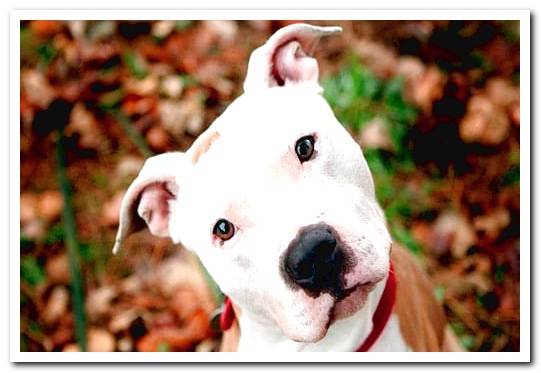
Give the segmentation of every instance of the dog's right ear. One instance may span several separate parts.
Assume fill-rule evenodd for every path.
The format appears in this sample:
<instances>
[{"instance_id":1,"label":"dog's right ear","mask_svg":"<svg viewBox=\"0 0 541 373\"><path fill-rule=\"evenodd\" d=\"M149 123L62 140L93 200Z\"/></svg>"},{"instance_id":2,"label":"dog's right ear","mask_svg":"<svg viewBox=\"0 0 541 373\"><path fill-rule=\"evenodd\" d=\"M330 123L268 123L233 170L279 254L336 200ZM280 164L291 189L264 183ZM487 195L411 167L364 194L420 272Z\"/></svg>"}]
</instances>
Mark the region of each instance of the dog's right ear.
<instances>
[{"instance_id":1,"label":"dog's right ear","mask_svg":"<svg viewBox=\"0 0 541 373\"><path fill-rule=\"evenodd\" d=\"M119 226L112 253L117 253L127 236L143 228L147 225L152 234L159 236L169 236L170 205L176 201L179 191L178 176L183 174L187 165L184 153L180 152L173 152L157 155L146 160L139 174L126 191L121 204Z\"/></svg>"},{"instance_id":2,"label":"dog's right ear","mask_svg":"<svg viewBox=\"0 0 541 373\"><path fill-rule=\"evenodd\" d=\"M273 34L266 43L252 52L248 65L248 69L244 85L244 92L251 92L267 88L308 82L317 85L319 72L318 63L312 55L319 40L323 37L341 32L341 27L331 26L318 26L301 23L295 23L282 28Z\"/></svg>"}]
</instances>

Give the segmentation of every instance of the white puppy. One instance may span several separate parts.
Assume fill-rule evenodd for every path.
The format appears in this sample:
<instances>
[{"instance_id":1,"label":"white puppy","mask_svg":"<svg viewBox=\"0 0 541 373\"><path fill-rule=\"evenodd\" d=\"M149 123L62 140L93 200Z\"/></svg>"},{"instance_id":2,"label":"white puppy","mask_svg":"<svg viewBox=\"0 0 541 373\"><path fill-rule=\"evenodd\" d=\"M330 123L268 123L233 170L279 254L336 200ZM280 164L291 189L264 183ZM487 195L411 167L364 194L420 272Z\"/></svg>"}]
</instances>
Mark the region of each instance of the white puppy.
<instances>
[{"instance_id":1,"label":"white puppy","mask_svg":"<svg viewBox=\"0 0 541 373\"><path fill-rule=\"evenodd\" d=\"M234 304L240 330L238 350L259 349L281 349L291 351L356 351L373 331L373 320L389 277L391 241L381 209L376 200L372 178L361 149L337 120L322 94L318 81L318 64L310 55L320 37L340 32L340 27L319 27L303 24L294 24L281 29L251 55L243 94L200 136L186 153L167 153L150 158L127 191L122 204L119 230L114 251L118 249L127 235L147 224L152 234L169 237L197 254L208 271ZM442 349L443 330L434 330L436 347L418 343L398 321L395 314L384 317L384 328L369 347L370 351L405 351L411 349ZM395 304L393 292L387 309ZM415 304L411 298L410 312L415 312ZM442 311L436 306L439 317Z\"/></svg>"}]
</instances>

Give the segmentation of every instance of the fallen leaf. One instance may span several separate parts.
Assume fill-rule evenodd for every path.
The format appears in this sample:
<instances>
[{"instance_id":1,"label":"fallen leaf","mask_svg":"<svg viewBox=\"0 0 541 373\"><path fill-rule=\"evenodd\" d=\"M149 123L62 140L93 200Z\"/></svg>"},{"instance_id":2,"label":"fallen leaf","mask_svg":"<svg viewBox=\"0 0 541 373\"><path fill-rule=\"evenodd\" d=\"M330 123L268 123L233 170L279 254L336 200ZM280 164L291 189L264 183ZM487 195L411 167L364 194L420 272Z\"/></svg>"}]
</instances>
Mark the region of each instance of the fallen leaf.
<instances>
[{"instance_id":1,"label":"fallen leaf","mask_svg":"<svg viewBox=\"0 0 541 373\"><path fill-rule=\"evenodd\" d=\"M22 234L29 239L36 241L42 241L46 234L46 226L45 222L39 219L34 219L22 225L21 230Z\"/></svg>"},{"instance_id":2,"label":"fallen leaf","mask_svg":"<svg viewBox=\"0 0 541 373\"><path fill-rule=\"evenodd\" d=\"M173 351L188 351L193 345L207 337L210 331L206 314L202 312L195 314L195 315L184 328L157 328L150 330L151 331L136 342L136 350L143 352L153 352L158 351L159 347L163 344Z\"/></svg>"},{"instance_id":3,"label":"fallen leaf","mask_svg":"<svg viewBox=\"0 0 541 373\"><path fill-rule=\"evenodd\" d=\"M67 290L64 286L55 286L50 295L48 299L45 307L42 314L43 319L45 324L52 325L58 321L67 311L68 304L69 300L69 294Z\"/></svg>"},{"instance_id":4,"label":"fallen leaf","mask_svg":"<svg viewBox=\"0 0 541 373\"><path fill-rule=\"evenodd\" d=\"M128 330L132 323L139 317L139 313L135 309L131 308L130 309L126 309L114 314L109 322L108 327L111 332L116 334L117 333Z\"/></svg>"},{"instance_id":5,"label":"fallen leaf","mask_svg":"<svg viewBox=\"0 0 541 373\"><path fill-rule=\"evenodd\" d=\"M62 211L63 205L63 198L60 192L54 190L50 190L44 192L39 195L39 200L38 211L39 217L47 221L53 221L57 219L60 215Z\"/></svg>"},{"instance_id":6,"label":"fallen leaf","mask_svg":"<svg viewBox=\"0 0 541 373\"><path fill-rule=\"evenodd\" d=\"M166 75L162 80L160 86L160 91L166 96L170 98L176 99L180 98L184 88L184 84L180 76L176 75Z\"/></svg>"},{"instance_id":7,"label":"fallen leaf","mask_svg":"<svg viewBox=\"0 0 541 373\"><path fill-rule=\"evenodd\" d=\"M87 338L87 350L90 352L110 352L115 351L115 346L116 344L114 336L105 329L92 328L88 331Z\"/></svg>"},{"instance_id":8,"label":"fallen leaf","mask_svg":"<svg viewBox=\"0 0 541 373\"><path fill-rule=\"evenodd\" d=\"M63 349L62 348L62 352L80 352L80 349L78 345L74 343L70 343L72 344L65 345Z\"/></svg>"},{"instance_id":9,"label":"fallen leaf","mask_svg":"<svg viewBox=\"0 0 541 373\"><path fill-rule=\"evenodd\" d=\"M23 224L33 220L37 218L38 202L38 198L36 194L27 192L23 192L20 196L20 220L21 224Z\"/></svg>"},{"instance_id":10,"label":"fallen leaf","mask_svg":"<svg viewBox=\"0 0 541 373\"><path fill-rule=\"evenodd\" d=\"M25 69L21 71L21 93L25 98L26 101L41 109L46 109L56 96L55 90L50 85L48 81L43 74L35 70Z\"/></svg>"},{"instance_id":11,"label":"fallen leaf","mask_svg":"<svg viewBox=\"0 0 541 373\"><path fill-rule=\"evenodd\" d=\"M71 278L67 255L64 253L62 253L51 257L47 259L45 267L48 282L52 284L62 284L66 285L70 283L70 276Z\"/></svg>"},{"instance_id":12,"label":"fallen leaf","mask_svg":"<svg viewBox=\"0 0 541 373\"><path fill-rule=\"evenodd\" d=\"M382 44L366 38L357 41L352 44L353 48L365 65L379 77L384 78L388 78L393 75L397 64L397 56L393 49L389 48Z\"/></svg>"},{"instance_id":13,"label":"fallen leaf","mask_svg":"<svg viewBox=\"0 0 541 373\"><path fill-rule=\"evenodd\" d=\"M489 97L481 93L472 97L468 103L468 111L465 117L461 120L459 128L460 135L463 141L468 142L478 142L486 145L493 146L498 145L506 139L509 131L510 122L505 110L491 101Z\"/></svg>"},{"instance_id":14,"label":"fallen leaf","mask_svg":"<svg viewBox=\"0 0 541 373\"><path fill-rule=\"evenodd\" d=\"M508 210L504 208L497 208L488 214L474 218L473 223L474 227L479 231L483 232L487 235L489 239L493 240L497 238L500 234L501 230L508 226L510 222L511 218Z\"/></svg>"},{"instance_id":15,"label":"fallen leaf","mask_svg":"<svg viewBox=\"0 0 541 373\"><path fill-rule=\"evenodd\" d=\"M127 79L124 84L124 88L126 92L140 96L150 96L154 95L158 92L159 84L159 80L157 76L150 74L148 74L145 78L141 79L131 78Z\"/></svg>"},{"instance_id":16,"label":"fallen leaf","mask_svg":"<svg viewBox=\"0 0 541 373\"><path fill-rule=\"evenodd\" d=\"M144 162L144 161L141 157L130 155L128 155L121 158L120 159L116 167L115 176L119 179L123 179L129 177L131 178L138 174L142 167Z\"/></svg>"},{"instance_id":17,"label":"fallen leaf","mask_svg":"<svg viewBox=\"0 0 541 373\"><path fill-rule=\"evenodd\" d=\"M129 352L133 351L133 342L131 338L127 337L122 337L124 338L119 339L117 343L118 349L119 351L124 352Z\"/></svg>"},{"instance_id":18,"label":"fallen leaf","mask_svg":"<svg viewBox=\"0 0 541 373\"><path fill-rule=\"evenodd\" d=\"M30 28L36 35L40 37L45 38L52 36L58 33L62 30L63 26L61 21L45 20L34 20L30 22Z\"/></svg>"},{"instance_id":19,"label":"fallen leaf","mask_svg":"<svg viewBox=\"0 0 541 373\"><path fill-rule=\"evenodd\" d=\"M153 23L151 33L154 36L158 38L164 38L167 36L174 30L175 26L175 21L173 20L161 20L163 21L158 21Z\"/></svg>"},{"instance_id":20,"label":"fallen leaf","mask_svg":"<svg viewBox=\"0 0 541 373\"><path fill-rule=\"evenodd\" d=\"M477 240L475 232L467 219L462 214L449 210L440 214L433 224L433 230L434 234L433 243L427 248L435 250L435 252L443 253L450 249L454 257L459 258L464 257L467 251Z\"/></svg>"},{"instance_id":21,"label":"fallen leaf","mask_svg":"<svg viewBox=\"0 0 541 373\"><path fill-rule=\"evenodd\" d=\"M159 125L155 125L146 132L145 136L149 145L154 149L161 152L165 151L169 149L171 145L168 133Z\"/></svg>"},{"instance_id":22,"label":"fallen leaf","mask_svg":"<svg viewBox=\"0 0 541 373\"><path fill-rule=\"evenodd\" d=\"M102 208L101 215L101 219L100 221L102 225L108 227L112 227L117 226L119 222L120 212L120 207L126 190L121 190L116 193L112 198L104 203Z\"/></svg>"},{"instance_id":23,"label":"fallen leaf","mask_svg":"<svg viewBox=\"0 0 541 373\"><path fill-rule=\"evenodd\" d=\"M207 20L203 22L205 30L218 38L219 42L222 46L226 46L234 41L238 31L238 26L236 22L231 20Z\"/></svg>"},{"instance_id":24,"label":"fallen leaf","mask_svg":"<svg viewBox=\"0 0 541 373\"><path fill-rule=\"evenodd\" d=\"M103 286L92 290L87 293L85 303L85 308L86 312L90 319L96 319L101 316L111 311L112 301L118 294L116 289L112 286Z\"/></svg>"},{"instance_id":25,"label":"fallen leaf","mask_svg":"<svg viewBox=\"0 0 541 373\"><path fill-rule=\"evenodd\" d=\"M387 130L385 124L381 118L377 117L372 120L364 125L359 136L359 142L363 149L377 149L392 150L393 146Z\"/></svg>"},{"instance_id":26,"label":"fallen leaf","mask_svg":"<svg viewBox=\"0 0 541 373\"><path fill-rule=\"evenodd\" d=\"M411 85L413 102L421 108L426 113L430 113L433 102L443 97L443 91L445 84L445 78L439 69L434 66L429 66L419 79L417 82Z\"/></svg>"}]
</instances>

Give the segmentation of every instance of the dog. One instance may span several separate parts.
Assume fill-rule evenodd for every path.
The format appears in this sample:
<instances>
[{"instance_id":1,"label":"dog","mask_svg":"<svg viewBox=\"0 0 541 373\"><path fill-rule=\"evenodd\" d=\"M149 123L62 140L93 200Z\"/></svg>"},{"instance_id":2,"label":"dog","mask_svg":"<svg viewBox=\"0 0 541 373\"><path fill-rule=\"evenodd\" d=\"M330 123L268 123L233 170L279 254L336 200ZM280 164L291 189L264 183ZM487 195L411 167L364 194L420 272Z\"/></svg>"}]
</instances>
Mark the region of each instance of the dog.
<instances>
[{"instance_id":1,"label":"dog","mask_svg":"<svg viewBox=\"0 0 541 373\"><path fill-rule=\"evenodd\" d=\"M361 149L335 117L318 84L319 67L312 52L321 37L340 33L341 27L323 27L306 24L292 24L279 30L250 55L243 92L185 152L171 152L149 158L127 191L121 204L119 228L113 251L117 252L128 235L147 226L153 235L169 237L195 253L227 297L222 319L223 337L221 351L448 351L460 350L447 326L442 308L435 299L430 281L407 251L392 242L383 213L376 199L373 179Z\"/></svg>"}]
</instances>

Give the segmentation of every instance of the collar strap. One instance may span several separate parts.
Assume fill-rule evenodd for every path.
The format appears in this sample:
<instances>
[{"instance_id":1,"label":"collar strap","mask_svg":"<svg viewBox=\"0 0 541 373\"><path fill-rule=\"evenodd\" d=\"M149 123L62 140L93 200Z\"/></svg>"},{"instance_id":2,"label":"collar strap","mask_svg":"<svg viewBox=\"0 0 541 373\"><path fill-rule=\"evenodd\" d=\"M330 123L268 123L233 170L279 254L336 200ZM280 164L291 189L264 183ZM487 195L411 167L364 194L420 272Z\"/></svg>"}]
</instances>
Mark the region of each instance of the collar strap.
<instances>
[{"instance_id":1,"label":"collar strap","mask_svg":"<svg viewBox=\"0 0 541 373\"><path fill-rule=\"evenodd\" d=\"M372 330L364 341L356 351L357 352L365 352L370 349L381 335L391 316L393 311L396 299L396 279L392 262L390 262L390 267L385 287L376 309L373 315L372 320L373 323Z\"/></svg>"},{"instance_id":2,"label":"collar strap","mask_svg":"<svg viewBox=\"0 0 541 373\"><path fill-rule=\"evenodd\" d=\"M370 333L361 345L356 351L359 352L367 352L381 335L391 316L396 300L396 278L394 272L393 266L391 261L389 271L385 287L376 309L372 318L373 326ZM231 300L226 296L224 300L224 306L219 321L221 330L224 331L228 330L232 326L235 316Z\"/></svg>"},{"instance_id":3,"label":"collar strap","mask_svg":"<svg viewBox=\"0 0 541 373\"><path fill-rule=\"evenodd\" d=\"M223 331L230 329L235 319L235 316L231 300L228 296L225 296L224 301L224 303L222 311L220 315L219 321L220 329Z\"/></svg>"}]
</instances>

